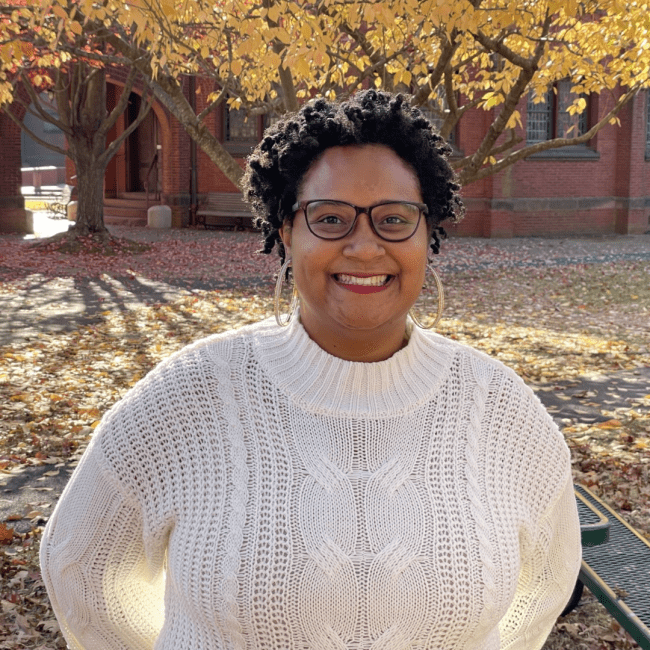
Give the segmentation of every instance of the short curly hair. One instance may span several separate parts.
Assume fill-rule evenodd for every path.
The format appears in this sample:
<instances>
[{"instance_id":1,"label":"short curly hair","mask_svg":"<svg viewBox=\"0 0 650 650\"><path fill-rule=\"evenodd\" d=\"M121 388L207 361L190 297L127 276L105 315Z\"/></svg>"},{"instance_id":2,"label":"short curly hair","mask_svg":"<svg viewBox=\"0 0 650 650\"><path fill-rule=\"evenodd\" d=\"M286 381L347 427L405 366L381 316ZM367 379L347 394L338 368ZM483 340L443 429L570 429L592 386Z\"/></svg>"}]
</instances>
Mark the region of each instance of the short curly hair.
<instances>
[{"instance_id":1,"label":"short curly hair","mask_svg":"<svg viewBox=\"0 0 650 650\"><path fill-rule=\"evenodd\" d=\"M242 187L245 200L249 203L255 216L255 224L264 234L264 253L269 254L277 243L282 262L286 255L278 232L285 220L290 224L294 217L293 209L304 175L326 149L337 146L377 144L388 146L414 170L419 181L423 202L428 206L427 225L431 234L431 249L438 254L441 239L447 236L440 223L446 220L457 223L465 213L455 174L448 162L451 149L419 110L410 105L408 96L370 89L360 92L343 102L331 102L321 98L311 100L296 113L287 114L267 129L262 139L248 159Z\"/></svg>"}]
</instances>

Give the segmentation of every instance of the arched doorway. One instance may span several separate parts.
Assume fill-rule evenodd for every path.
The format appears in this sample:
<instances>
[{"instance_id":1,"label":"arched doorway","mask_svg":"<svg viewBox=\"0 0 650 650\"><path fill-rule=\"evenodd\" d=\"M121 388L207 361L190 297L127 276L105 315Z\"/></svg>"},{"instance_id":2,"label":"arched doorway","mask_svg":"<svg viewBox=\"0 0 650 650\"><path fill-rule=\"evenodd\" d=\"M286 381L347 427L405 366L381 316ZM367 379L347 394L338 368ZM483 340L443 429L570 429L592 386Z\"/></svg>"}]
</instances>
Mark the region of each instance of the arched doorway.
<instances>
[{"instance_id":1,"label":"arched doorway","mask_svg":"<svg viewBox=\"0 0 650 650\"><path fill-rule=\"evenodd\" d=\"M157 147L160 143L158 135L158 121L154 111L150 110L148 114L136 130L126 140L126 192L145 192L148 184L150 193L158 195L160 187L160 166ZM142 98L135 93L131 93L127 109L125 113L125 128L135 121L141 108Z\"/></svg>"},{"instance_id":2,"label":"arched doorway","mask_svg":"<svg viewBox=\"0 0 650 650\"><path fill-rule=\"evenodd\" d=\"M105 193L107 198L119 198L125 195L145 194L148 186L151 199L155 200L160 196L162 177L162 162L159 154L161 142L160 125L154 110L150 110L146 117L134 132L130 134L118 152L109 163L105 178ZM143 101L140 95L132 92L129 96L127 107L107 136L109 142L125 131L137 118ZM109 111L114 107L120 96L123 88L110 82L107 86L107 107Z\"/></svg>"}]
</instances>

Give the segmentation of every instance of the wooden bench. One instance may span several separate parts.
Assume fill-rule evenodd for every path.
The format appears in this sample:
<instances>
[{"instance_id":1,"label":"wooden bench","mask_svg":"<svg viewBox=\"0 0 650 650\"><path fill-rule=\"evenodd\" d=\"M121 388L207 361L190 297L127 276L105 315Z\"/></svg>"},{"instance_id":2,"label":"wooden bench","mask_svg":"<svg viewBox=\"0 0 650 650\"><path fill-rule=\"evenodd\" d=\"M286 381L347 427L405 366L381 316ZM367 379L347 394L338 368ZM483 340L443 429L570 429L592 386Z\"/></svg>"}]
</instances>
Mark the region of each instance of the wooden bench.
<instances>
[{"instance_id":1,"label":"wooden bench","mask_svg":"<svg viewBox=\"0 0 650 650\"><path fill-rule=\"evenodd\" d=\"M208 194L199 205L196 214L197 224L202 224L204 228L231 227L235 229L251 228L253 216L248 206L244 201L240 193L229 193L213 192Z\"/></svg>"},{"instance_id":2,"label":"wooden bench","mask_svg":"<svg viewBox=\"0 0 650 650\"><path fill-rule=\"evenodd\" d=\"M585 584L643 650L650 650L650 542L617 514L613 509L582 485L574 485L581 525L583 558L578 582L571 599L563 614L567 613L577 606Z\"/></svg>"}]
</instances>

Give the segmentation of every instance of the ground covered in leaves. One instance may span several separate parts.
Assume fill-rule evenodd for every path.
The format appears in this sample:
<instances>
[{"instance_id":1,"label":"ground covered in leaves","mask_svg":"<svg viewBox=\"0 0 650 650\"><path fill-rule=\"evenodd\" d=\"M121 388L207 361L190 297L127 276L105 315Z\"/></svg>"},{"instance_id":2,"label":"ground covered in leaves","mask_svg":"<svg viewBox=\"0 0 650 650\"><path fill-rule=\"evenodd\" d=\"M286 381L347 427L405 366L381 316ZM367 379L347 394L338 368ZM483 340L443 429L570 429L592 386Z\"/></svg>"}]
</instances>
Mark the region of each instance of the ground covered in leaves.
<instances>
[{"instance_id":1,"label":"ground covered in leaves","mask_svg":"<svg viewBox=\"0 0 650 650\"><path fill-rule=\"evenodd\" d=\"M72 471L102 414L159 361L197 338L259 320L271 314L272 276L278 266L277 259L254 255L260 240L250 233L208 233L180 231L163 236L139 233L149 250L106 257L93 252L66 255L43 248L35 251L18 237L0 236L0 327L0 512L6 513L0 519L0 647L7 650L65 647L47 600L38 566L38 538L56 501L59 487ZM477 347L509 364L540 392L566 390L567 380L650 368L650 237L601 241L519 240L499 244L466 239L449 242L437 262L447 293L446 313L438 328L442 334ZM593 403L601 417L588 421L568 417L559 421L572 452L575 477L609 502L633 525L650 538L650 386L646 394L605 406ZM558 621L545 650L600 650L638 647L589 593L575 612ZM15 498L16 487L25 476L33 477L23 486L28 499Z\"/></svg>"}]
</instances>

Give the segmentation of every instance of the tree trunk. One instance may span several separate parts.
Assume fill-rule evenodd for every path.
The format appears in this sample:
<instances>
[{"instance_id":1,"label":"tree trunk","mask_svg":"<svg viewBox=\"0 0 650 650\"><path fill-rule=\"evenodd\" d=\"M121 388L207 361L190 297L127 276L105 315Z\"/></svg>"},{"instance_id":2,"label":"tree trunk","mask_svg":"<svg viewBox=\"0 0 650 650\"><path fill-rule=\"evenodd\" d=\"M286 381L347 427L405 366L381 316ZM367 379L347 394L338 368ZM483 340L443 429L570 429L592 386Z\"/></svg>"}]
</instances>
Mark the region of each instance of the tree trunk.
<instances>
[{"instance_id":1,"label":"tree trunk","mask_svg":"<svg viewBox=\"0 0 650 650\"><path fill-rule=\"evenodd\" d=\"M101 69L90 69L84 65L78 65L74 73L78 76L77 101L73 101L71 108L72 112L71 118L72 135L68 137L69 154L75 165L77 177L78 201L76 222L73 230L76 235L83 235L107 232L104 222L103 211L104 189L104 174L107 163L106 148L106 137L102 126L106 116L106 90L105 71Z\"/></svg>"},{"instance_id":2,"label":"tree trunk","mask_svg":"<svg viewBox=\"0 0 650 650\"><path fill-rule=\"evenodd\" d=\"M76 156L74 160L77 171L77 189L78 193L77 216L73 230L75 234L84 235L107 232L104 222L103 208L104 194L104 182L105 166L90 157Z\"/></svg>"}]
</instances>

